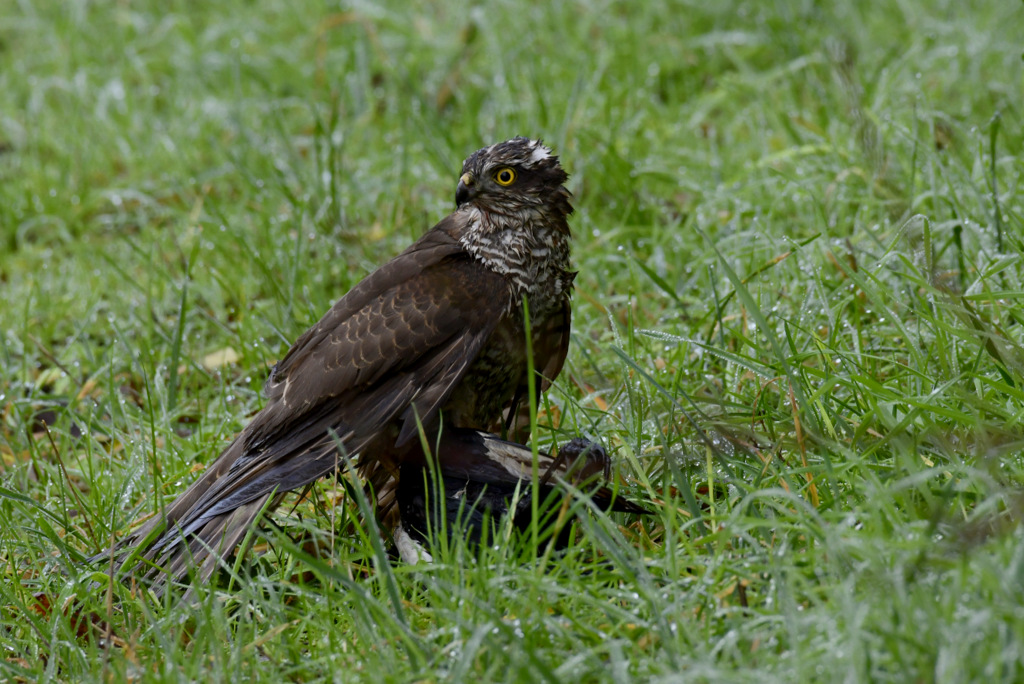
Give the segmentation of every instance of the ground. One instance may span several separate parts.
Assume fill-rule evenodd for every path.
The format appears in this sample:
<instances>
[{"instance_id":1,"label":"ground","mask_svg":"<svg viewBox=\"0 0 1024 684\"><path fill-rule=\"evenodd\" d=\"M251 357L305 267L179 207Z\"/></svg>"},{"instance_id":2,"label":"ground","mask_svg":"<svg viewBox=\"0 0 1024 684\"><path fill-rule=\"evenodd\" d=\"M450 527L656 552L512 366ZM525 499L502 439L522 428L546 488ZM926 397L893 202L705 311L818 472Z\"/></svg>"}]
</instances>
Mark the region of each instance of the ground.
<instances>
[{"instance_id":1,"label":"ground","mask_svg":"<svg viewBox=\"0 0 1024 684\"><path fill-rule=\"evenodd\" d=\"M513 2L143 2L8 3L0 15L0 617L2 678L13 680L520 681L1018 681L1024 678L1024 494L1024 259L1023 6L1018 2L741 3ZM83 561L185 487L257 409L267 369L348 288L451 210L461 160L478 147L519 134L544 138L572 174L577 285L570 361L539 409L539 449L582 434L603 440L625 492L654 505L651 517L583 515L575 547L563 558L547 557L544 545L435 548L431 568L389 562L372 527L352 526L356 504L333 482L264 524L249 553L190 604L106 582L101 568Z\"/></svg>"}]
</instances>

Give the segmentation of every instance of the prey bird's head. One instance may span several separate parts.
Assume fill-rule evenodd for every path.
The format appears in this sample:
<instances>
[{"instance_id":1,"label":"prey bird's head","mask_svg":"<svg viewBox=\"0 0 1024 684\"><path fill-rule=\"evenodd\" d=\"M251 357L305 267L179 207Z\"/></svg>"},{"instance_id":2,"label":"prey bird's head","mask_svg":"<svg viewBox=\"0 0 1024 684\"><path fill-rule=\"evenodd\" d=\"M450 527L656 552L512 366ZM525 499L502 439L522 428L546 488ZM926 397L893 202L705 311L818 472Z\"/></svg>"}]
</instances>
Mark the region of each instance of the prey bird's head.
<instances>
[{"instance_id":1,"label":"prey bird's head","mask_svg":"<svg viewBox=\"0 0 1024 684\"><path fill-rule=\"evenodd\" d=\"M557 157L541 141L517 137L476 151L464 161L455 197L457 208L469 204L487 213L523 216L534 212L550 213L562 220L573 211L570 202L571 195L564 185L568 178Z\"/></svg>"}]
</instances>

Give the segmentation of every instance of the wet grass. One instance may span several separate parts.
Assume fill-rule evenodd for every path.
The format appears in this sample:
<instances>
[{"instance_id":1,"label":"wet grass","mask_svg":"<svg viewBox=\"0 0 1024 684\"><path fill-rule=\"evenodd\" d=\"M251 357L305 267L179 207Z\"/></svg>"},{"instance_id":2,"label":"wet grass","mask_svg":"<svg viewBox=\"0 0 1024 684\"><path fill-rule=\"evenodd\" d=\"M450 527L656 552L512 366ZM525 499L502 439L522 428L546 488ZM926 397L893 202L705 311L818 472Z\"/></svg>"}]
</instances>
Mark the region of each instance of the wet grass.
<instances>
[{"instance_id":1,"label":"wet grass","mask_svg":"<svg viewBox=\"0 0 1024 684\"><path fill-rule=\"evenodd\" d=\"M566 3L526 10L518 3L379 3L316 10L271 2L17 4L0 14L0 639L2 677L13 680L252 680L709 681L1018 681L1024 677L1024 546L1018 521L1024 509L1023 165L1021 8L1018 3L888 3L827 9L813 4ZM517 134L542 136L572 172L577 290L570 362L541 407L543 445L580 433L599 436L613 450L620 473L640 498L659 502L651 518L586 516L577 546L551 566L537 565L544 548L436 549L434 567L392 565L352 521L356 506L334 485L263 527L256 549L190 605L103 583L101 572L80 562L182 489L260 406L259 390L270 364L347 288L450 211L459 162L478 146Z\"/></svg>"}]
</instances>

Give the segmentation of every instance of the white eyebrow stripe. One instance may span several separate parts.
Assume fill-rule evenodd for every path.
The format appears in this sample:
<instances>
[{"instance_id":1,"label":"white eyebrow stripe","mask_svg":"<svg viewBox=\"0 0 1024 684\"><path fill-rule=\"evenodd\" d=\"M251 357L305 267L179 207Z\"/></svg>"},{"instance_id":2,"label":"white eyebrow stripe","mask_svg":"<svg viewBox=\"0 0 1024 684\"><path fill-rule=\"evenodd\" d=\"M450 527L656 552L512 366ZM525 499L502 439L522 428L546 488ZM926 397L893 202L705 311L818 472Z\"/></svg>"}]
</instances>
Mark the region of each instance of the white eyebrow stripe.
<instances>
[{"instance_id":1,"label":"white eyebrow stripe","mask_svg":"<svg viewBox=\"0 0 1024 684\"><path fill-rule=\"evenodd\" d=\"M551 151L540 143L536 142L529 160L531 164L535 164L541 161L548 159L551 155Z\"/></svg>"}]
</instances>

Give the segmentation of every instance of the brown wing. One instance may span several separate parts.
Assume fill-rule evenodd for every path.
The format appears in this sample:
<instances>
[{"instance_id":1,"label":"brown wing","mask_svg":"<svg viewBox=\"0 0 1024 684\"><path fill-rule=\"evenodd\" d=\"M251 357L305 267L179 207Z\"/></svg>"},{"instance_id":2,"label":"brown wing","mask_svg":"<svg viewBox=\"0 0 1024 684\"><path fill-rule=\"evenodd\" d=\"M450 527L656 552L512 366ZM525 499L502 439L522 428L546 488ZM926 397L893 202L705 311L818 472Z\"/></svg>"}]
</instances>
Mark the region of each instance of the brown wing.
<instances>
[{"instance_id":1,"label":"brown wing","mask_svg":"<svg viewBox=\"0 0 1024 684\"><path fill-rule=\"evenodd\" d=\"M240 530L222 528L235 509L252 508L235 527L248 524L260 503L274 492L280 493L307 485L333 470L338 463L336 440L353 456L388 429L413 436L417 421L429 425L509 306L511 294L505 280L473 261L447 233L454 230L451 216L407 250L366 278L335 304L322 319L298 340L272 372L266 386L267 404L205 474L164 512L167 526L212 539L218 528L229 537ZM165 556L183 537L172 528L155 541L147 557ZM127 540L143 540L162 521L153 521Z\"/></svg>"},{"instance_id":2,"label":"brown wing","mask_svg":"<svg viewBox=\"0 0 1024 684\"><path fill-rule=\"evenodd\" d=\"M352 314L347 303L335 307L316 327L313 335L292 349L268 384L268 405L242 434L246 452L196 505L207 510L195 522L256 499L273 490L286 491L307 485L333 470L337 466L336 439L354 456L394 421L399 421L399 445L416 433L417 417L423 425L432 425L438 410L475 357L507 307L504 281L465 256L452 255L395 281Z\"/></svg>"}]
</instances>

